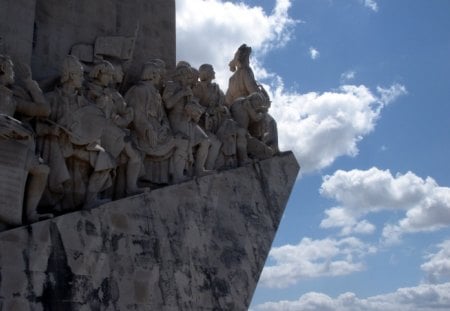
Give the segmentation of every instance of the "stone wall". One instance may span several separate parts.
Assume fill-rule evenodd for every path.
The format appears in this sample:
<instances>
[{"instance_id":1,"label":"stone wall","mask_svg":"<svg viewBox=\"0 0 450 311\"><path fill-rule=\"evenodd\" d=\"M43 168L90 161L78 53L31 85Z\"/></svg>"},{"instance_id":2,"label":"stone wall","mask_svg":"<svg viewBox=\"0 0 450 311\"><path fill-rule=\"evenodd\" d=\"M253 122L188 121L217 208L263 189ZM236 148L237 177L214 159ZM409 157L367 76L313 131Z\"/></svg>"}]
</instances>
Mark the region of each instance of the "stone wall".
<instances>
[{"instance_id":1,"label":"stone wall","mask_svg":"<svg viewBox=\"0 0 450 311\"><path fill-rule=\"evenodd\" d=\"M244 167L207 176L110 203L89 211L76 212L31 225L0 233L0 310L234 310L247 310L297 174L299 167L292 153L285 154Z\"/></svg>"},{"instance_id":2,"label":"stone wall","mask_svg":"<svg viewBox=\"0 0 450 311\"><path fill-rule=\"evenodd\" d=\"M130 71L132 80L137 74L142 63L149 59L160 58L165 61L170 69L175 67L175 0L98 0L94 1L86 0L0 0L0 53L9 54L15 61L19 60L32 65L34 77L38 80L44 80L59 74L59 67L64 56L68 54L73 44L93 44L97 36L120 36L133 37L137 32L135 51Z\"/></svg>"},{"instance_id":3,"label":"stone wall","mask_svg":"<svg viewBox=\"0 0 450 311\"><path fill-rule=\"evenodd\" d=\"M33 37L33 30L35 10L36 0L0 0L0 54L9 54L13 59L13 61L20 61L29 64L31 60Z\"/></svg>"}]
</instances>

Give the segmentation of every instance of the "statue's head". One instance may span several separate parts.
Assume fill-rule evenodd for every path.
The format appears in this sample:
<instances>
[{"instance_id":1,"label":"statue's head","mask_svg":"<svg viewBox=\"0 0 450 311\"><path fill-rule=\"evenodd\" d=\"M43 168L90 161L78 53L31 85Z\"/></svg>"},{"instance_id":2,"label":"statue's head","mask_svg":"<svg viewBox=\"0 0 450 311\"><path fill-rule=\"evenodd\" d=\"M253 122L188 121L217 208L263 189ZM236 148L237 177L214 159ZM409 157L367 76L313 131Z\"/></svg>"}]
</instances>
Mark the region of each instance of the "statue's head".
<instances>
[{"instance_id":1,"label":"statue's head","mask_svg":"<svg viewBox=\"0 0 450 311\"><path fill-rule=\"evenodd\" d=\"M146 81L151 81L155 84L161 83L160 82L162 77L161 72L161 64L157 62L153 61L149 61L149 62L144 63L141 73L141 80Z\"/></svg>"},{"instance_id":2,"label":"statue's head","mask_svg":"<svg viewBox=\"0 0 450 311\"><path fill-rule=\"evenodd\" d=\"M183 64L178 63L176 67L175 72L173 76L174 81L178 81L185 86L191 85L193 77L193 74L192 69L188 64L182 63Z\"/></svg>"},{"instance_id":3,"label":"statue's head","mask_svg":"<svg viewBox=\"0 0 450 311\"><path fill-rule=\"evenodd\" d=\"M161 76L161 78L163 81L166 77L166 64L163 60L159 59L152 59L151 62L155 64L159 69L159 72Z\"/></svg>"},{"instance_id":4,"label":"statue's head","mask_svg":"<svg viewBox=\"0 0 450 311\"><path fill-rule=\"evenodd\" d=\"M199 68L199 75L200 81L210 81L214 79L215 79L215 72L213 66L209 64L202 64Z\"/></svg>"},{"instance_id":5,"label":"statue's head","mask_svg":"<svg viewBox=\"0 0 450 311\"><path fill-rule=\"evenodd\" d=\"M199 71L195 68L191 66L189 62L185 61L179 61L177 64L176 69L180 68L181 67L188 67L186 68L190 69L185 72L185 80L186 84L192 87L198 82L199 76Z\"/></svg>"},{"instance_id":6,"label":"statue's head","mask_svg":"<svg viewBox=\"0 0 450 311\"><path fill-rule=\"evenodd\" d=\"M230 71L234 72L239 68L249 66L249 62L250 56L252 50L251 47L247 46L246 44L242 44L235 53L234 58L230 61L229 65Z\"/></svg>"},{"instance_id":7,"label":"statue's head","mask_svg":"<svg viewBox=\"0 0 450 311\"><path fill-rule=\"evenodd\" d=\"M13 63L9 56L3 55L0 54L0 85L9 85L13 83L14 83L14 79L15 77L14 73L14 69Z\"/></svg>"},{"instance_id":8,"label":"statue's head","mask_svg":"<svg viewBox=\"0 0 450 311\"><path fill-rule=\"evenodd\" d=\"M267 101L264 95L260 92L255 92L247 96L247 99L250 103L252 108L257 112L267 112L268 108Z\"/></svg>"},{"instance_id":9,"label":"statue's head","mask_svg":"<svg viewBox=\"0 0 450 311\"><path fill-rule=\"evenodd\" d=\"M83 66L80 62L77 57L72 55L67 55L63 61L62 67L61 84L67 84L71 83L76 88L81 88L84 80L84 70Z\"/></svg>"},{"instance_id":10,"label":"statue's head","mask_svg":"<svg viewBox=\"0 0 450 311\"><path fill-rule=\"evenodd\" d=\"M94 66L92 70L90 72L89 77L95 81L103 86L108 86L113 80L115 72L115 69L113 65L109 62L105 60L102 60Z\"/></svg>"}]
</instances>

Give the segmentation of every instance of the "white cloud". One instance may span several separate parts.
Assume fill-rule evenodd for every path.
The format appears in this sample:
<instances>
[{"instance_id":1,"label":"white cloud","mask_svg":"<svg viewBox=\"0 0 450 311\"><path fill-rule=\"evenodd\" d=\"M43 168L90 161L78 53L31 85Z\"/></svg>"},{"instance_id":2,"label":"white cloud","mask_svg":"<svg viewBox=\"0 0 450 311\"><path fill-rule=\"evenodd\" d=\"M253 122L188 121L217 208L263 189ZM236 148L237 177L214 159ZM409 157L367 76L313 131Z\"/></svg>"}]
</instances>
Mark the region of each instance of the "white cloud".
<instances>
[{"instance_id":1,"label":"white cloud","mask_svg":"<svg viewBox=\"0 0 450 311\"><path fill-rule=\"evenodd\" d=\"M363 2L364 6L374 11L375 12L379 11L378 10L378 5L376 1L374 0L363 0Z\"/></svg>"},{"instance_id":2,"label":"white cloud","mask_svg":"<svg viewBox=\"0 0 450 311\"><path fill-rule=\"evenodd\" d=\"M312 60L316 60L320 55L320 53L316 48L310 47L309 49L309 53Z\"/></svg>"},{"instance_id":3,"label":"white cloud","mask_svg":"<svg viewBox=\"0 0 450 311\"><path fill-rule=\"evenodd\" d=\"M406 87L400 84L396 83L394 84L388 88L383 88L379 86L377 87L377 91L380 95L379 97L379 101L383 104L387 104L394 101L399 97L408 93L407 92Z\"/></svg>"},{"instance_id":4,"label":"white cloud","mask_svg":"<svg viewBox=\"0 0 450 311\"><path fill-rule=\"evenodd\" d=\"M283 288L296 283L302 279L327 276L335 276L344 275L363 270L365 265L360 261L366 254L375 252L375 249L356 238L350 237L338 240L332 239L314 240L307 238L302 239L297 245L286 245L274 248L270 251L269 258L275 261L274 265L265 267L260 278L260 283L262 286Z\"/></svg>"},{"instance_id":5,"label":"white cloud","mask_svg":"<svg viewBox=\"0 0 450 311\"><path fill-rule=\"evenodd\" d=\"M223 88L227 88L229 75L228 64L237 49L243 42L252 47L255 52L264 53L274 48L282 46L290 40L292 27L297 23L289 17L288 12L291 5L291 0L276 0L274 10L269 15L259 6L251 7L243 3L233 3L228 1L212 0L176 0L177 38L177 59L189 61L194 66L198 66L204 63L209 63L213 65L216 71L217 81Z\"/></svg>"},{"instance_id":6,"label":"white cloud","mask_svg":"<svg viewBox=\"0 0 450 311\"><path fill-rule=\"evenodd\" d=\"M392 293L374 296L365 299L357 297L354 293L349 292L339 295L336 299L321 293L312 292L302 295L298 300L292 301L267 302L256 306L251 310L258 311L262 311L266 310L275 311L333 311L337 310L354 311L435 311L440 310L442 311L450 309L450 283L438 284L440 285L425 284L414 287L405 288L401 288Z\"/></svg>"},{"instance_id":7,"label":"white cloud","mask_svg":"<svg viewBox=\"0 0 450 311\"><path fill-rule=\"evenodd\" d=\"M383 210L398 211L406 214L397 224L388 224L383 231L383 236L388 243L398 241L404 232L432 231L450 225L450 188L441 187L430 177L423 179L410 172L403 175L399 174L393 176L389 170L382 171L377 168L372 168L366 171L358 170L344 171L338 170L331 176L325 176L320 191L323 196L331 198L338 202L339 206L325 210L326 218L321 221L321 228L342 228L341 234L355 233L357 228L361 223L360 219L365 215Z\"/></svg>"},{"instance_id":8,"label":"white cloud","mask_svg":"<svg viewBox=\"0 0 450 311\"><path fill-rule=\"evenodd\" d=\"M437 253L431 254L427 256L428 261L421 265L421 269L426 272L428 281L432 283L437 283L450 280L450 240L447 240L437 246L441 249Z\"/></svg>"},{"instance_id":9,"label":"white cloud","mask_svg":"<svg viewBox=\"0 0 450 311\"><path fill-rule=\"evenodd\" d=\"M251 60L256 79L264 83L272 98L271 112L278 124L279 139L281 150L293 150L301 164L303 173L319 170L330 165L340 156L356 156L358 152L357 143L374 129L382 107L395 98L394 94L401 94L401 85L387 89L379 88L375 94L365 86L345 85L334 91L321 93L311 92L304 94L285 89L283 79L274 73L267 72L259 59L269 51L282 46L290 40L292 31L297 22L290 17L288 13L292 0L276 0L274 10L268 15L260 6L251 7L242 3L234 3L217 0L177 0L177 60L188 60L194 67L204 63L211 63L215 68L217 81L225 92L230 74L228 64L237 48L243 43L250 45L255 52Z\"/></svg>"},{"instance_id":10,"label":"white cloud","mask_svg":"<svg viewBox=\"0 0 450 311\"><path fill-rule=\"evenodd\" d=\"M383 102L365 86L343 85L336 91L321 93L312 92L305 94L286 91L282 83L278 83L270 93L273 100L272 114L278 123L280 144L282 150L293 149L302 166L303 173L319 170L330 165L340 156L356 156L358 152L357 144L366 135L373 131L382 109L389 101Z\"/></svg>"},{"instance_id":11,"label":"white cloud","mask_svg":"<svg viewBox=\"0 0 450 311\"><path fill-rule=\"evenodd\" d=\"M352 80L354 80L356 76L356 72L352 70L350 70L341 74L340 80L341 84L343 84L347 83Z\"/></svg>"}]
</instances>

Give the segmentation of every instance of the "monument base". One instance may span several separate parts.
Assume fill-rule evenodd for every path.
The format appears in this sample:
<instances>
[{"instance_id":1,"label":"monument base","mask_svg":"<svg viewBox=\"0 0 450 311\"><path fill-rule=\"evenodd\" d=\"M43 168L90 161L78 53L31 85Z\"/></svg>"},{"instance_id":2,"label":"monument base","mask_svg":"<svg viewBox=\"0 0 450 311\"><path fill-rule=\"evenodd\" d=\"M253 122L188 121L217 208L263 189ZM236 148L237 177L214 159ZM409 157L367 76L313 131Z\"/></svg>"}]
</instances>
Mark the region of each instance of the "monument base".
<instances>
[{"instance_id":1,"label":"monument base","mask_svg":"<svg viewBox=\"0 0 450 311\"><path fill-rule=\"evenodd\" d=\"M0 233L0 310L204 310L247 310L297 174L299 167L292 152L287 153L244 167L222 172L109 203L89 211L76 212Z\"/></svg>"}]
</instances>

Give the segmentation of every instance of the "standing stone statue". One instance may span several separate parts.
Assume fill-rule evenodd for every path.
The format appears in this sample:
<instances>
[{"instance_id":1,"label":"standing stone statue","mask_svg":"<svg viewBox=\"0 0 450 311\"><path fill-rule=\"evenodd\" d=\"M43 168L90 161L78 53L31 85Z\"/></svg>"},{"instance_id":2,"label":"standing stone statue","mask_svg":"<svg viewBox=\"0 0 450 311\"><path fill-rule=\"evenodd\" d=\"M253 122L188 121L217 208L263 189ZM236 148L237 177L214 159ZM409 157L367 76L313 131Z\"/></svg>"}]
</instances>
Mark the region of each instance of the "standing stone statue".
<instances>
[{"instance_id":1,"label":"standing stone statue","mask_svg":"<svg viewBox=\"0 0 450 311\"><path fill-rule=\"evenodd\" d=\"M140 154L131 141L130 132L127 128L133 120L134 116L133 109L127 106L126 102L118 91L110 85L114 82L114 77L121 77L116 74L115 69L110 62L104 60L94 66L90 73L91 82L87 84L88 88L87 95L88 99L92 100L104 113L106 118L106 123L101 138L101 145L116 161L117 165L126 164L126 189L119 189L115 186L115 192L125 193L125 195L130 195L140 193L145 189L138 188L137 183L142 164L142 160Z\"/></svg>"},{"instance_id":2,"label":"standing stone statue","mask_svg":"<svg viewBox=\"0 0 450 311\"><path fill-rule=\"evenodd\" d=\"M49 169L47 165L43 164L35 152L35 134L31 126L14 118L19 114L29 117L45 117L49 115L50 108L38 85L31 77L31 72L28 66L22 64L23 83L24 87L14 86L15 78L13 63L8 56L0 55L0 224L13 225L21 225L23 217L28 224L40 220L36 209L44 191ZM25 212L25 217L21 216Z\"/></svg>"},{"instance_id":3,"label":"standing stone statue","mask_svg":"<svg viewBox=\"0 0 450 311\"><path fill-rule=\"evenodd\" d=\"M201 114L201 106L194 101L191 85L193 84L193 74L190 66L186 64L180 64L176 69L172 81L168 81L163 94L163 98L171 126L176 135L180 135L189 140L190 146L190 150L195 153L195 162L194 166L196 175L202 175L209 172L205 168L208 156L213 157L213 154L209 155L209 150L211 143L206 133L200 127L197 123ZM210 159L212 163L216 159Z\"/></svg>"},{"instance_id":4,"label":"standing stone statue","mask_svg":"<svg viewBox=\"0 0 450 311\"><path fill-rule=\"evenodd\" d=\"M250 124L248 129L254 138L255 136L273 149L275 153L279 152L278 143L278 135L276 122L268 112L271 102L269 97L263 86L257 83L249 63L251 48L245 44L242 44L235 53L233 60L229 64L230 69L233 73L229 80L229 86L226 95L226 103L230 108L238 98L250 96L253 93L259 93L265 102L264 104L265 108L259 110L265 114L261 119Z\"/></svg>"},{"instance_id":5,"label":"standing stone statue","mask_svg":"<svg viewBox=\"0 0 450 311\"><path fill-rule=\"evenodd\" d=\"M219 142L219 149L217 152L221 151L220 155L216 162L219 168L236 167L238 163L243 166L248 162L247 151L246 131L242 128L233 120L229 110L225 104L225 95L216 83L212 82L215 78L215 74L213 66L209 64L204 64L199 67L199 74L200 82L196 84L193 90L194 95L202 106L206 108L206 112L202 117L200 124L205 130L210 138Z\"/></svg>"},{"instance_id":6,"label":"standing stone statue","mask_svg":"<svg viewBox=\"0 0 450 311\"><path fill-rule=\"evenodd\" d=\"M158 59L144 64L141 75L141 80L128 91L125 96L125 100L134 110L134 117L131 127L133 138L139 150L143 153L145 158L144 162L146 174L145 178L154 183L177 183L186 179L185 174L188 158L188 148L189 144L188 140L178 136L174 136L165 112L161 96L159 90L164 72L164 63ZM171 165L167 160L169 159L171 160Z\"/></svg>"},{"instance_id":7,"label":"standing stone statue","mask_svg":"<svg viewBox=\"0 0 450 311\"><path fill-rule=\"evenodd\" d=\"M258 84L255 79L254 74L250 66L250 56L252 49L248 46L246 44L242 44L235 53L234 58L230 61L229 65L230 71L234 73L229 79L229 85L226 94L226 102L227 106L231 106L236 99L240 97L244 97L249 95L252 93L260 91Z\"/></svg>"},{"instance_id":8,"label":"standing stone statue","mask_svg":"<svg viewBox=\"0 0 450 311\"><path fill-rule=\"evenodd\" d=\"M56 206L56 210L72 210L79 207L90 208L100 203L98 194L112 185L110 172L115 168L115 161L104 149L99 143L105 126L107 122L103 111L94 104L88 101L83 94L82 89L84 78L84 70L82 65L76 57L70 55L63 61L61 80L61 87L56 87L53 92L48 94L48 98L51 105L51 113L47 126L42 125L40 132L42 142L40 147L42 156L49 164L52 169L49 178L48 188L52 199L51 204Z\"/></svg>"}]
</instances>

